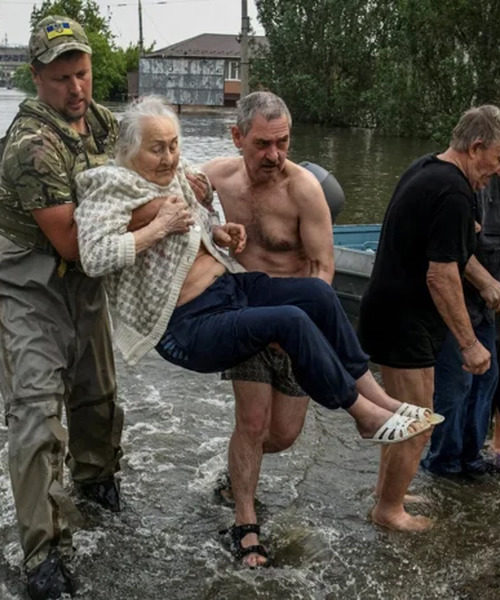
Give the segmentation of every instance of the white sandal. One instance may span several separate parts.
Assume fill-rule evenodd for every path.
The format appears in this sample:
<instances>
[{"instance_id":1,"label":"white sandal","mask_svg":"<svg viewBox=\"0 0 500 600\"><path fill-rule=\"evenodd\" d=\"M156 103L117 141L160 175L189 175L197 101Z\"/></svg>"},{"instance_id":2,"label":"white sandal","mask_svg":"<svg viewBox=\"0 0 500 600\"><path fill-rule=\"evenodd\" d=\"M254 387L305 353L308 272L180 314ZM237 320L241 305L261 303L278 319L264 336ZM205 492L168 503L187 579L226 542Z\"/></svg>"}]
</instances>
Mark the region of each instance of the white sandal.
<instances>
[{"instance_id":1,"label":"white sandal","mask_svg":"<svg viewBox=\"0 0 500 600\"><path fill-rule=\"evenodd\" d=\"M394 414L398 414L404 416L420 421L428 422L434 425L441 423L445 420L445 417L437 413L434 413L431 409L404 402L403 402Z\"/></svg>"},{"instance_id":2,"label":"white sandal","mask_svg":"<svg viewBox=\"0 0 500 600\"><path fill-rule=\"evenodd\" d=\"M382 426L369 438L361 438L365 441L383 444L390 444L402 442L421 434L431 428L431 423L427 421L419 421L412 418L395 413L393 413L390 418L386 420ZM412 424L417 424L423 427L415 431L410 431L409 428Z\"/></svg>"}]
</instances>

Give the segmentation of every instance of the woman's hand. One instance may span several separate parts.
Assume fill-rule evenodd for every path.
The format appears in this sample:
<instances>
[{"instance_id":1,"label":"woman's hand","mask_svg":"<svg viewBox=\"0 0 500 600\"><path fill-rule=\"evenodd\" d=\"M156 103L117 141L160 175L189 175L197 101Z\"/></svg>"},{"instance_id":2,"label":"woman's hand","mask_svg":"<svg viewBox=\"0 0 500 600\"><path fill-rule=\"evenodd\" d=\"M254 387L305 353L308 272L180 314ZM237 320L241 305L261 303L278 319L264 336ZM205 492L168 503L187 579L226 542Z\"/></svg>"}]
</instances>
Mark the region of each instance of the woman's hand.
<instances>
[{"instance_id":1,"label":"woman's hand","mask_svg":"<svg viewBox=\"0 0 500 600\"><path fill-rule=\"evenodd\" d=\"M238 254L242 252L246 245L247 237L245 227L243 224L227 223L225 225L219 226L215 226L212 231L214 242L219 246L229 248L234 254Z\"/></svg>"},{"instance_id":2,"label":"woman's hand","mask_svg":"<svg viewBox=\"0 0 500 600\"><path fill-rule=\"evenodd\" d=\"M157 214L153 222L158 229L160 238L173 233L188 233L190 226L195 223L190 211L183 200L175 196L166 197Z\"/></svg>"},{"instance_id":3,"label":"woman's hand","mask_svg":"<svg viewBox=\"0 0 500 600\"><path fill-rule=\"evenodd\" d=\"M190 211L183 200L175 196L167 196L163 200L154 218L146 225L132 232L135 240L135 253L139 254L170 234L176 233L183 234L189 231L190 226L195 223ZM159 200L161 198L156 198L155 202Z\"/></svg>"},{"instance_id":4,"label":"woman's hand","mask_svg":"<svg viewBox=\"0 0 500 600\"><path fill-rule=\"evenodd\" d=\"M195 196L197 200L200 204L206 208L210 208L210 203L211 195L207 192L209 192L209 186L208 181L206 176L202 174L195 175L190 173L186 173L186 177Z\"/></svg>"}]
</instances>

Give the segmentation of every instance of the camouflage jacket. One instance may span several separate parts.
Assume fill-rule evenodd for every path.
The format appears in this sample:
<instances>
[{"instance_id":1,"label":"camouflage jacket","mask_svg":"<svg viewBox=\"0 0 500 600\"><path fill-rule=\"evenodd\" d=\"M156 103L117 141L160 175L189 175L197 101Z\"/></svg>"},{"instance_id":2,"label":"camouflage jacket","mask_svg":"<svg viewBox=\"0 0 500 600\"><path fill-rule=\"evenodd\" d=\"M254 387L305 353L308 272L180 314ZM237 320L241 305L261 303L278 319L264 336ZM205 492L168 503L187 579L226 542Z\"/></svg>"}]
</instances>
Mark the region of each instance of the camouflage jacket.
<instances>
[{"instance_id":1,"label":"camouflage jacket","mask_svg":"<svg viewBox=\"0 0 500 600\"><path fill-rule=\"evenodd\" d=\"M90 134L86 136L80 135L51 107L37 99L27 99L20 104L19 111L7 133L0 169L0 234L21 246L54 253L53 247L38 226L32 216L33 209L50 207L66 203L76 203L76 175L85 169L104 164L112 154L117 134L117 122L109 110L92 102L86 116Z\"/></svg>"}]
</instances>

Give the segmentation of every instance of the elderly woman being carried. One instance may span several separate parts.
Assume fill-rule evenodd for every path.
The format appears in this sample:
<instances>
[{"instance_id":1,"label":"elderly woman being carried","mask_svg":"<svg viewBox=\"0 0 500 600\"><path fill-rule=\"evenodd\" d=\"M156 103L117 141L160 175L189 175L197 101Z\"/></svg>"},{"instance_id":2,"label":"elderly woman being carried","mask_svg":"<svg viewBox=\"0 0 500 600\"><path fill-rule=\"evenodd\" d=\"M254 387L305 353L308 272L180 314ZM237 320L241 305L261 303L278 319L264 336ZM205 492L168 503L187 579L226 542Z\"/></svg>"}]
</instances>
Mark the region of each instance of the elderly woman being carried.
<instances>
[{"instance_id":1,"label":"elderly woman being carried","mask_svg":"<svg viewBox=\"0 0 500 600\"><path fill-rule=\"evenodd\" d=\"M213 213L197 201L188 179L197 174L180 156L180 127L176 115L160 97L144 97L127 108L120 124L116 163L85 171L78 176L79 205L75 214L78 227L81 262L87 274L95 277L104 276L114 325L116 343L128 362L134 364L148 351L154 348L169 362L199 372L217 372L231 367L262 350L270 343L276 343L290 355L296 379L313 400L330 409L343 408L351 414L362 438L381 443L392 443L405 440L430 428L430 411L400 402L386 394L376 382L368 368L367 360L332 288L318 278L272 278L262 273L247 273L222 247L237 253L245 247L244 226L230 223L213 228ZM148 224L129 232L132 211L155 199L162 198L160 208Z\"/></svg>"}]
</instances>

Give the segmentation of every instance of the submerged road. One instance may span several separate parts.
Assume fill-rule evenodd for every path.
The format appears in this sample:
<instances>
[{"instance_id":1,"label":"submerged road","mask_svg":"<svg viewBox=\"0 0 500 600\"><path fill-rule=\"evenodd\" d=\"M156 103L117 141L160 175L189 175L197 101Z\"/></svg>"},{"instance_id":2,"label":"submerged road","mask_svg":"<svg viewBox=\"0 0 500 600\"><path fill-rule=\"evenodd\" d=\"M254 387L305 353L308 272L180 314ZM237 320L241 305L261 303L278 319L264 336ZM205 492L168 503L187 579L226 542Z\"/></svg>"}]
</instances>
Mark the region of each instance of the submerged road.
<instances>
[{"instance_id":1,"label":"submerged road","mask_svg":"<svg viewBox=\"0 0 500 600\"><path fill-rule=\"evenodd\" d=\"M218 473L225 467L227 442L234 422L231 386L214 375L198 375L173 367L151 352L136 368L127 368L117 356L120 396L126 415L121 476L124 510L115 516L88 504L80 505L86 523L75 535L76 553L72 564L79 584L77 598L91 600L498 600L500 576L500 476L469 483L438 479L419 473L411 489L428 497L428 506L410 508L430 515L438 521L432 531L422 534L400 534L373 527L367 516L373 504L372 491L376 479L379 448L360 441L350 417L342 411L331 412L315 406L309 410L303 434L289 452L265 458L258 493L263 540L271 548L273 567L252 571L239 568L222 545L217 531L232 524L232 511L214 501L213 490ZM309 159L332 169L348 192L346 214L351 222L378 222L401 162L408 163L422 151L416 142L376 137L370 133L303 126L294 129L294 159ZM25 600L21 558L7 468L7 430L0 419L0 600ZM235 152L229 134L232 115L182 116L185 155L194 162ZM5 131L22 96L13 90L0 90L0 135ZM372 213L377 197L380 207Z\"/></svg>"},{"instance_id":2,"label":"submerged road","mask_svg":"<svg viewBox=\"0 0 500 600\"><path fill-rule=\"evenodd\" d=\"M76 552L72 565L79 583L78 598L93 600L284 600L424 599L497 600L500 571L500 481L490 475L482 482L462 483L432 478L420 472L412 488L428 497L429 505L421 509L438 520L433 530L423 534L400 534L373 527L367 517L373 502L371 494L378 466L378 447L361 442L349 416L342 411L329 411L315 406L309 411L304 432L291 451L265 458L258 495L264 542L271 547L273 567L254 571L239 568L222 545L218 531L232 523L232 510L215 502L213 490L216 477L225 464L227 441L234 421L230 383L220 381L216 375L199 375L173 367L152 353L138 367L128 368L118 359L120 399L126 413L122 470L123 512L114 516L90 504L80 504L86 523L75 535ZM0 599L17 600L25 599L20 570L22 557L18 542L7 472L6 427L0 427Z\"/></svg>"}]
</instances>

